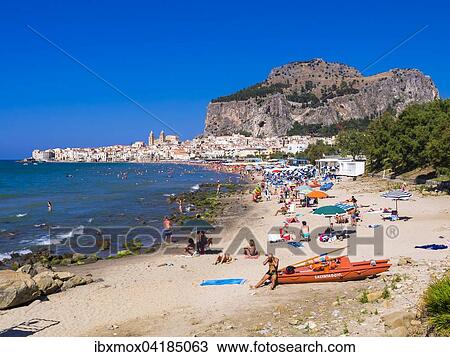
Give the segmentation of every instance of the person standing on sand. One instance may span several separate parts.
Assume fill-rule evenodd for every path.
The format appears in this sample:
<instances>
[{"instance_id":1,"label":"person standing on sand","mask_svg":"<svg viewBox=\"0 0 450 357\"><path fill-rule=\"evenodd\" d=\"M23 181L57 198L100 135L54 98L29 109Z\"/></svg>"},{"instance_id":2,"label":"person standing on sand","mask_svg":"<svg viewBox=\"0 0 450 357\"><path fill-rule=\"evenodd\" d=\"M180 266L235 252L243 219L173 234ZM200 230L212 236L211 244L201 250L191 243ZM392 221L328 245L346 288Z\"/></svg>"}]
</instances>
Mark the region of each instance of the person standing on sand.
<instances>
[{"instance_id":1,"label":"person standing on sand","mask_svg":"<svg viewBox=\"0 0 450 357\"><path fill-rule=\"evenodd\" d=\"M263 264L264 265L268 264L269 267L268 270L263 277L255 286L251 286L252 289L256 289L260 287L268 280L270 280L270 286L272 291L275 287L277 282L277 277L278 271L279 259L276 257L272 255L274 254L269 253L267 258L266 259Z\"/></svg>"},{"instance_id":2,"label":"person standing on sand","mask_svg":"<svg viewBox=\"0 0 450 357\"><path fill-rule=\"evenodd\" d=\"M169 218L168 216L165 216L163 220L163 232L162 230L163 240L167 243L171 243L172 229L172 223Z\"/></svg>"}]
</instances>

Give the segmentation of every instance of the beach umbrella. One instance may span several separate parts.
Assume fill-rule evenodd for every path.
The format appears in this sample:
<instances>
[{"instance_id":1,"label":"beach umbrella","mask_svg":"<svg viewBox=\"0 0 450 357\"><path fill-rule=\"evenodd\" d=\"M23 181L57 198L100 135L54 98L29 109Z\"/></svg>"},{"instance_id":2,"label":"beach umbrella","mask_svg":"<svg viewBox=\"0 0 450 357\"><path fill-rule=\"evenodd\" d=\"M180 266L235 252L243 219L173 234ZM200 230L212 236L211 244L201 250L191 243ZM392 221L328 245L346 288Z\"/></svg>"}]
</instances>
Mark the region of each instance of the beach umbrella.
<instances>
[{"instance_id":1,"label":"beach umbrella","mask_svg":"<svg viewBox=\"0 0 450 357\"><path fill-rule=\"evenodd\" d=\"M312 191L305 195L309 198L315 198L320 199L329 197L328 194L322 191Z\"/></svg>"},{"instance_id":2,"label":"beach umbrella","mask_svg":"<svg viewBox=\"0 0 450 357\"><path fill-rule=\"evenodd\" d=\"M355 208L355 206L351 204L343 203L338 203L334 205L345 210L346 211L348 211Z\"/></svg>"},{"instance_id":3,"label":"beach umbrella","mask_svg":"<svg viewBox=\"0 0 450 357\"><path fill-rule=\"evenodd\" d=\"M384 198L388 199L395 200L396 204L396 210L398 214L398 201L401 200L409 200L409 199L412 195L411 193L406 191L400 190L395 190L387 192L386 192L381 195Z\"/></svg>"},{"instance_id":4,"label":"beach umbrella","mask_svg":"<svg viewBox=\"0 0 450 357\"><path fill-rule=\"evenodd\" d=\"M332 182L328 182L326 183L321 186L320 185L320 190L325 191L329 190L333 187L333 183Z\"/></svg>"},{"instance_id":5,"label":"beach umbrella","mask_svg":"<svg viewBox=\"0 0 450 357\"><path fill-rule=\"evenodd\" d=\"M335 216L337 214L345 214L346 212L345 210L339 207L331 205L327 206L323 206L319 208L318 208L312 213L315 215L321 215L321 216L329 218L330 224L331 226L331 217Z\"/></svg>"},{"instance_id":6,"label":"beach umbrella","mask_svg":"<svg viewBox=\"0 0 450 357\"><path fill-rule=\"evenodd\" d=\"M327 206L323 206L319 208L318 208L312 213L315 215L320 215L329 217L334 216L337 214L344 214L347 212L342 208L338 207L334 205L329 205Z\"/></svg>"},{"instance_id":7,"label":"beach umbrella","mask_svg":"<svg viewBox=\"0 0 450 357\"><path fill-rule=\"evenodd\" d=\"M183 227L191 228L192 230L201 231L213 230L215 228L210 223L205 220L201 219L192 219L184 222Z\"/></svg>"},{"instance_id":8,"label":"beach umbrella","mask_svg":"<svg viewBox=\"0 0 450 357\"><path fill-rule=\"evenodd\" d=\"M303 186L298 186L295 190L300 193L305 194L307 194L311 192L312 190L312 188L306 185L301 185Z\"/></svg>"}]
</instances>

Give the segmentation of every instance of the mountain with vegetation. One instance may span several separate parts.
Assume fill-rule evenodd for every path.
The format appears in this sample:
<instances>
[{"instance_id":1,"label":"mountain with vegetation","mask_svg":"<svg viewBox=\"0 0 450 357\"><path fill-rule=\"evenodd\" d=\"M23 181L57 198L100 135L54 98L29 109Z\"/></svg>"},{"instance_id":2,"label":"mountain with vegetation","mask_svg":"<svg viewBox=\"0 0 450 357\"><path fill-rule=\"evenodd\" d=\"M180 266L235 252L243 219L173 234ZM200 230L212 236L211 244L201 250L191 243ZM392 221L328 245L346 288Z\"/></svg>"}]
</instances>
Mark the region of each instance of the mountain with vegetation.
<instances>
[{"instance_id":1,"label":"mountain with vegetation","mask_svg":"<svg viewBox=\"0 0 450 357\"><path fill-rule=\"evenodd\" d=\"M366 77L358 70L345 64L325 62L319 58L304 62L294 62L273 69L266 80L232 94L213 99L208 106L204 134L225 135L242 132L250 133L255 136L290 135L304 135L309 134L322 136L335 134L343 128L363 129L369 125L370 121L386 112L397 115L405 109L409 104L429 102L439 97L438 91L431 78L415 69L396 69Z\"/></svg>"}]
</instances>

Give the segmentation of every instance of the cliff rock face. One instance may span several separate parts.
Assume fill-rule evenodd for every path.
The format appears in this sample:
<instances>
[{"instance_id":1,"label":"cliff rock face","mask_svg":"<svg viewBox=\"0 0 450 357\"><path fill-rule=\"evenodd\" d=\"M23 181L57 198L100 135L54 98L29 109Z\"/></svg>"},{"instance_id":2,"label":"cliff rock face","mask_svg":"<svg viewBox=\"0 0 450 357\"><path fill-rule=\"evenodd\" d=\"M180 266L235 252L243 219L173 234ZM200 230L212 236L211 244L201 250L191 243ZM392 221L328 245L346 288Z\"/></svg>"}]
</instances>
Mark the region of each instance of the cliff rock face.
<instances>
[{"instance_id":1,"label":"cliff rock face","mask_svg":"<svg viewBox=\"0 0 450 357\"><path fill-rule=\"evenodd\" d=\"M316 59L306 62L295 62L273 69L265 81L232 94L212 100L208 106L205 128L205 134L220 135L229 135L233 133L245 132L257 136L285 135L295 122L302 124L318 124L329 125L352 119L374 118L389 109L399 114L408 104L426 102L439 98L438 92L431 78L414 69L396 69L370 76L364 77L357 69L343 64L326 62L320 59Z\"/></svg>"}]
</instances>

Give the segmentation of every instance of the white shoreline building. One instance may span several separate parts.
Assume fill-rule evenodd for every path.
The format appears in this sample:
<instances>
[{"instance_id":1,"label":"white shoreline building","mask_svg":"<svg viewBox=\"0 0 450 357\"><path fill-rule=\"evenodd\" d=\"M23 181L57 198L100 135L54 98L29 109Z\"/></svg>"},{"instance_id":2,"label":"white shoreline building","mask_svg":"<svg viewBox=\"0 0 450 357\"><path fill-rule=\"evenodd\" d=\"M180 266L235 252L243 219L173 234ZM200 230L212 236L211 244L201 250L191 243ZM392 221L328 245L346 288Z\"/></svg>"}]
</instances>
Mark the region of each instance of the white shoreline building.
<instances>
[{"instance_id":1,"label":"white shoreline building","mask_svg":"<svg viewBox=\"0 0 450 357\"><path fill-rule=\"evenodd\" d=\"M293 154L304 151L311 144L321 140L330 144L334 143L334 138L318 138L307 136L276 137L262 138L248 137L238 134L227 136L201 136L191 140L181 141L177 135L167 135L162 131L157 139L151 130L147 143L143 141L137 141L129 145L119 145L91 148L58 148L43 150L33 150L32 158L37 161L76 162L151 162L163 160L171 160L182 161L198 159L209 159L242 158L280 153Z\"/></svg>"}]
</instances>

